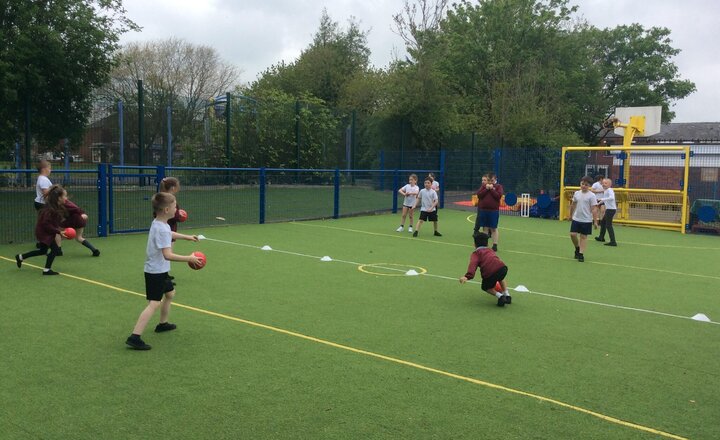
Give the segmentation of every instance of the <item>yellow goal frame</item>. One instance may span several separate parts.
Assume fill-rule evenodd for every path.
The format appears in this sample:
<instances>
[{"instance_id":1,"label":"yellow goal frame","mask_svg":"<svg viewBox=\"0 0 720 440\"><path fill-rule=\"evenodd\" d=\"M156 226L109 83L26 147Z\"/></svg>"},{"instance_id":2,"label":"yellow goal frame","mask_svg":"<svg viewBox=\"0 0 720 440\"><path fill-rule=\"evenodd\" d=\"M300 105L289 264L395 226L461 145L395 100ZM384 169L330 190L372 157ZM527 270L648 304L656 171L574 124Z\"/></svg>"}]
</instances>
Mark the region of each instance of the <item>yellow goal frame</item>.
<instances>
[{"instance_id":1,"label":"yellow goal frame","mask_svg":"<svg viewBox=\"0 0 720 440\"><path fill-rule=\"evenodd\" d=\"M570 201L574 192L581 188L577 186L565 186L566 153L573 151L625 151L627 156L625 160L625 187L613 188L616 194L617 208L617 214L613 221L615 223L662 229L676 230L685 233L688 220L688 184L690 164L690 146L638 146L626 147L614 146L602 147L568 146L562 148L561 163L559 220L568 220L569 214ZM629 188L630 156L633 151L676 151L684 153L684 173L682 190L664 190L648 188ZM630 204L652 204L653 202L638 201L637 197L642 194L662 196L669 200L668 204L680 207L681 214L679 223L673 222L634 220L630 218ZM637 199L631 201L633 197Z\"/></svg>"}]
</instances>

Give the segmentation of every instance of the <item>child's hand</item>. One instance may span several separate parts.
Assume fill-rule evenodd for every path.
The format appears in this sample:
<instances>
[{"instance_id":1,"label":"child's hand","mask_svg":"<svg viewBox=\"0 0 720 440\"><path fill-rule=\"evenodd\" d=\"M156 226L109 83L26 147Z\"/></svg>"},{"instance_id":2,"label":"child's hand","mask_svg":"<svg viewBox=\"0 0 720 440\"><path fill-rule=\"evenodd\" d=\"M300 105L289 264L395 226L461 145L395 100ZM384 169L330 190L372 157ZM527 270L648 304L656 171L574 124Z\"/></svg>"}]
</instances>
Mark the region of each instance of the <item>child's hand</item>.
<instances>
[{"instance_id":1,"label":"child's hand","mask_svg":"<svg viewBox=\"0 0 720 440\"><path fill-rule=\"evenodd\" d=\"M83 214L82 213L81 218L84 218L82 219L86 221L88 220L88 216L87 214Z\"/></svg>"},{"instance_id":2,"label":"child's hand","mask_svg":"<svg viewBox=\"0 0 720 440\"><path fill-rule=\"evenodd\" d=\"M202 260L194 254L191 254L190 253L188 262L194 265L198 266L202 264Z\"/></svg>"},{"instance_id":3,"label":"child's hand","mask_svg":"<svg viewBox=\"0 0 720 440\"><path fill-rule=\"evenodd\" d=\"M196 235L191 235L193 236L189 236L188 240L195 242L198 242L199 240L198 236Z\"/></svg>"},{"instance_id":4,"label":"child's hand","mask_svg":"<svg viewBox=\"0 0 720 440\"><path fill-rule=\"evenodd\" d=\"M462 284L466 283L468 281L467 277L464 276L460 278L459 281Z\"/></svg>"}]
</instances>

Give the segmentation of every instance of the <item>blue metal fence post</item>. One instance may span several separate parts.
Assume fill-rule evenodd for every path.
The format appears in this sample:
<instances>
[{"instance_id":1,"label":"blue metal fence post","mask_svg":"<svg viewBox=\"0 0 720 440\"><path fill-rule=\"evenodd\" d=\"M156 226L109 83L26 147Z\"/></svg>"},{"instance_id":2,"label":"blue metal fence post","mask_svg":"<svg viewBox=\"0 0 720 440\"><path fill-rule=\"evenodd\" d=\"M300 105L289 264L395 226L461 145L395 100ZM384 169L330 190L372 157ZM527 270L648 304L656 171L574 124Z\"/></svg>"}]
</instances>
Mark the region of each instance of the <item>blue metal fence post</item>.
<instances>
[{"instance_id":1,"label":"blue metal fence post","mask_svg":"<svg viewBox=\"0 0 720 440\"><path fill-rule=\"evenodd\" d=\"M334 207L333 218L338 220L339 216L339 205L340 197L339 199L340 191L340 172L339 168L335 168L334 187ZM350 174L353 172L349 170Z\"/></svg>"},{"instance_id":2,"label":"blue metal fence post","mask_svg":"<svg viewBox=\"0 0 720 440\"><path fill-rule=\"evenodd\" d=\"M379 155L380 180L379 185L380 191L384 191L384 182L385 176L384 178L385 172L384 174L385 163L384 150L380 150Z\"/></svg>"},{"instance_id":3,"label":"blue metal fence post","mask_svg":"<svg viewBox=\"0 0 720 440\"><path fill-rule=\"evenodd\" d=\"M391 192L393 197L392 209L392 213L397 213L398 209L398 205L397 198L396 188L399 188L399 171L400 170L396 169L393 174L393 191Z\"/></svg>"},{"instance_id":4,"label":"blue metal fence post","mask_svg":"<svg viewBox=\"0 0 720 440\"><path fill-rule=\"evenodd\" d=\"M496 176L500 176L501 163L502 157L502 149L500 148L495 148L494 151L494 172Z\"/></svg>"},{"instance_id":5,"label":"blue metal fence post","mask_svg":"<svg viewBox=\"0 0 720 440\"><path fill-rule=\"evenodd\" d=\"M266 212L265 213L266 201L266 171L265 167L260 168L259 183L259 223L264 225Z\"/></svg>"},{"instance_id":6,"label":"blue metal fence post","mask_svg":"<svg viewBox=\"0 0 720 440\"><path fill-rule=\"evenodd\" d=\"M439 204L440 209L444 209L444 194L445 190L444 190L446 182L445 176L446 174L446 152L443 148L440 151L440 162L439 177L438 175L440 185Z\"/></svg>"},{"instance_id":7,"label":"blue metal fence post","mask_svg":"<svg viewBox=\"0 0 720 440\"><path fill-rule=\"evenodd\" d=\"M113 187L114 183L113 170L113 164L107 164L107 181L106 179L108 198L107 197L108 218L107 216L108 231L111 235L114 231L114 191Z\"/></svg>"},{"instance_id":8,"label":"blue metal fence post","mask_svg":"<svg viewBox=\"0 0 720 440\"><path fill-rule=\"evenodd\" d=\"M99 237L107 237L107 230L108 216L107 218L108 207L107 168L109 164L100 163L97 167L98 171L97 183L98 199L98 218L97 233Z\"/></svg>"},{"instance_id":9,"label":"blue metal fence post","mask_svg":"<svg viewBox=\"0 0 720 440\"><path fill-rule=\"evenodd\" d=\"M119 161L121 166L124 165L125 158L124 157L124 111L123 102L119 100L118 103L118 119L119 141Z\"/></svg>"},{"instance_id":10,"label":"blue metal fence post","mask_svg":"<svg viewBox=\"0 0 720 440\"><path fill-rule=\"evenodd\" d=\"M156 174L155 179L156 191L159 192L160 190L159 185L160 187L160 182L165 178L166 174L166 167L161 165L157 165L159 166L156 166Z\"/></svg>"},{"instance_id":11,"label":"blue metal fence post","mask_svg":"<svg viewBox=\"0 0 720 440\"><path fill-rule=\"evenodd\" d=\"M66 170L69 170L70 157L69 140L68 138L65 138L63 142L64 146L64 166L66 171L64 175L63 185L67 185L69 184L70 176L69 172Z\"/></svg>"}]
</instances>

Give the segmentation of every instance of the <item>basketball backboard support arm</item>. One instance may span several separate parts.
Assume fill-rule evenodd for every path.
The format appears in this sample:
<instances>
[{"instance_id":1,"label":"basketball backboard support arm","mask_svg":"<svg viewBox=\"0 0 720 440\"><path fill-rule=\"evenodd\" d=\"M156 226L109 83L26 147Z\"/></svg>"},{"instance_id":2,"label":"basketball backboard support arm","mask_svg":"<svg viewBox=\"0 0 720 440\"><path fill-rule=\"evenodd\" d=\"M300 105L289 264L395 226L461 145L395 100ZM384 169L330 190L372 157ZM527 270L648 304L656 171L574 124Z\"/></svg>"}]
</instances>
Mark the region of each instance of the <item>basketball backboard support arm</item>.
<instances>
[{"instance_id":1,"label":"basketball backboard support arm","mask_svg":"<svg viewBox=\"0 0 720 440\"><path fill-rule=\"evenodd\" d=\"M630 148L635 135L651 136L660 132L661 114L662 106L650 106L648 107L617 107L615 113L615 117L611 119L612 124L615 129L615 133L623 136L623 148ZM631 150L626 150L626 155L623 179L625 188L630 188L629 179L630 162Z\"/></svg>"}]
</instances>

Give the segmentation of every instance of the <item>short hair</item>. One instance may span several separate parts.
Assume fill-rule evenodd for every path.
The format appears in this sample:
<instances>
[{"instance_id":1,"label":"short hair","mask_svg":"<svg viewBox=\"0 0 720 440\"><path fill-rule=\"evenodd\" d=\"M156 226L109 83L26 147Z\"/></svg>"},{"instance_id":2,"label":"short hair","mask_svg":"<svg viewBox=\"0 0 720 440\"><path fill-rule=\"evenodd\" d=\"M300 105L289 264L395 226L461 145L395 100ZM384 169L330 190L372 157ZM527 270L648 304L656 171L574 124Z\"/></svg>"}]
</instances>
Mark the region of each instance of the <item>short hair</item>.
<instances>
[{"instance_id":1,"label":"short hair","mask_svg":"<svg viewBox=\"0 0 720 440\"><path fill-rule=\"evenodd\" d=\"M424 180L424 182L430 182L432 185L433 179L429 177L428 178L427 176Z\"/></svg>"},{"instance_id":2,"label":"short hair","mask_svg":"<svg viewBox=\"0 0 720 440\"><path fill-rule=\"evenodd\" d=\"M159 191L162 192L168 192L172 189L178 187L179 187L180 184L178 179L174 177L166 177L161 180L161 181L159 185Z\"/></svg>"},{"instance_id":3,"label":"short hair","mask_svg":"<svg viewBox=\"0 0 720 440\"><path fill-rule=\"evenodd\" d=\"M173 202L175 202L175 196L169 193L163 192L157 192L152 198L152 204L153 212L157 214L161 212L166 208L172 205Z\"/></svg>"},{"instance_id":4,"label":"short hair","mask_svg":"<svg viewBox=\"0 0 720 440\"><path fill-rule=\"evenodd\" d=\"M487 247L489 238L489 235L483 232L474 232L473 237L474 243L476 248L479 247Z\"/></svg>"},{"instance_id":5,"label":"short hair","mask_svg":"<svg viewBox=\"0 0 720 440\"><path fill-rule=\"evenodd\" d=\"M489 181L490 180L491 180L496 177L495 173L491 172L488 172L486 175Z\"/></svg>"},{"instance_id":6,"label":"short hair","mask_svg":"<svg viewBox=\"0 0 720 440\"><path fill-rule=\"evenodd\" d=\"M42 169L49 168L51 165L52 164L48 161L44 159L42 160L40 160L37 164L37 170L39 173Z\"/></svg>"},{"instance_id":7,"label":"short hair","mask_svg":"<svg viewBox=\"0 0 720 440\"><path fill-rule=\"evenodd\" d=\"M598 181L599 181L605 178L605 176L601 174L599 174L595 176L595 180Z\"/></svg>"},{"instance_id":8,"label":"short hair","mask_svg":"<svg viewBox=\"0 0 720 440\"><path fill-rule=\"evenodd\" d=\"M592 185L593 181L593 180L588 174L581 179L581 183L583 183L583 182L590 186Z\"/></svg>"}]
</instances>

